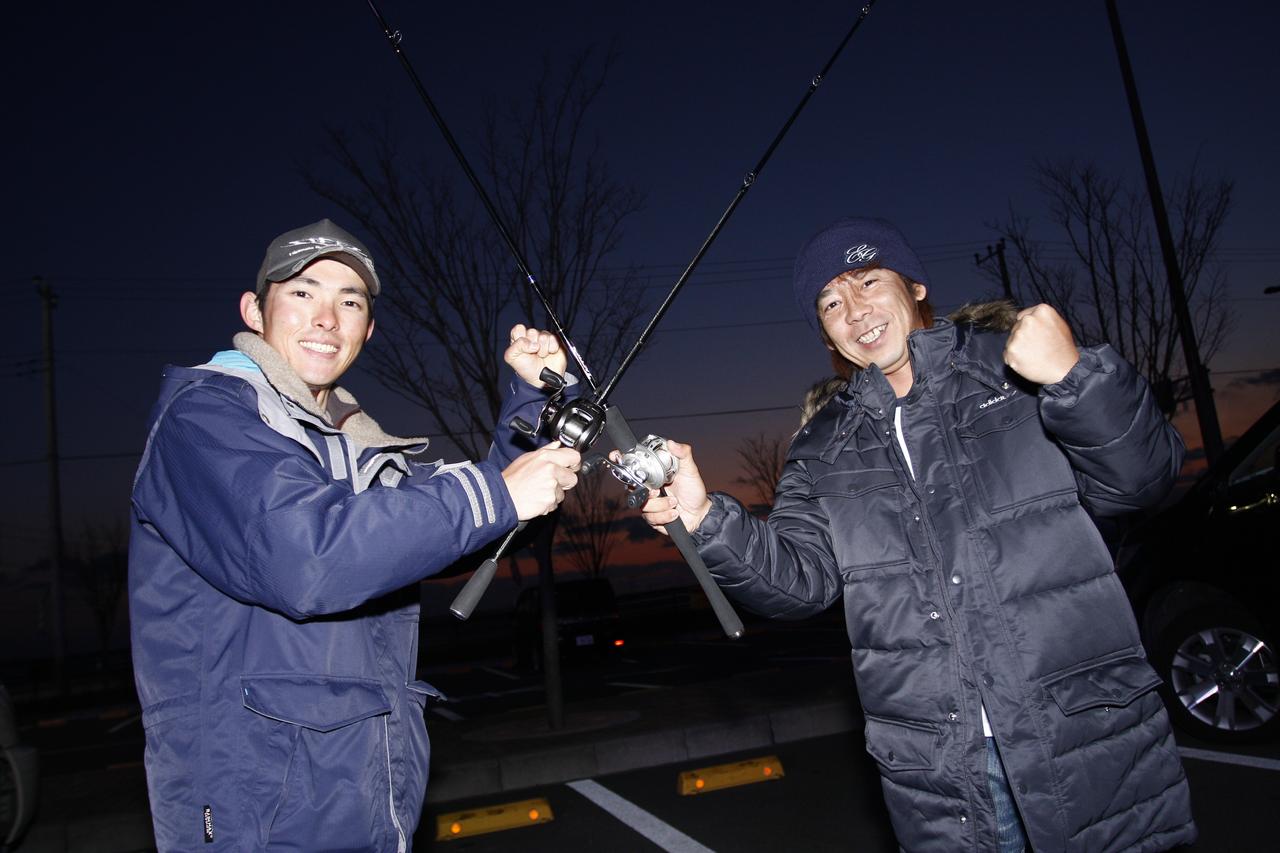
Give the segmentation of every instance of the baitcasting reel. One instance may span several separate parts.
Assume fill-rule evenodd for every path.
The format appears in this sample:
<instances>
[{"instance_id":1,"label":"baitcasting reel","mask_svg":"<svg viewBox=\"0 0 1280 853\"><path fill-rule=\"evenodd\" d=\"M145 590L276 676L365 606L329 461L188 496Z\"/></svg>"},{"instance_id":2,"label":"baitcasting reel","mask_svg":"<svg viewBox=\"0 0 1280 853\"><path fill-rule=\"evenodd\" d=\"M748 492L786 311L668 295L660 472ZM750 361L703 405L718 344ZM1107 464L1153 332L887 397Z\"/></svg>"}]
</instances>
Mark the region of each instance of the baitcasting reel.
<instances>
[{"instance_id":1,"label":"baitcasting reel","mask_svg":"<svg viewBox=\"0 0 1280 853\"><path fill-rule=\"evenodd\" d=\"M584 451L594 443L604 426L606 418L605 410L592 400L574 399L566 402L564 398L567 384L564 377L549 368L544 367L539 377L544 384L553 389L553 393L544 405L536 427L518 416L511 421L512 428L532 438L539 434L554 436L563 446Z\"/></svg>"},{"instance_id":2,"label":"baitcasting reel","mask_svg":"<svg viewBox=\"0 0 1280 853\"><path fill-rule=\"evenodd\" d=\"M598 454L593 454L584 462L583 469L588 472L600 465L605 466L613 476L628 488L627 507L634 509L643 506L648 499L650 492L670 484L678 470L678 460L668 451L666 439L650 434L629 450L622 452L618 463Z\"/></svg>"},{"instance_id":3,"label":"baitcasting reel","mask_svg":"<svg viewBox=\"0 0 1280 853\"><path fill-rule=\"evenodd\" d=\"M540 433L554 436L564 446L585 451L593 445L606 423L606 411L590 399L565 400L566 378L549 368L543 368L539 378L554 391L540 413L537 427L520 418L513 418L511 426L531 438ZM668 449L664 438L651 434L628 449L619 446L620 458L616 463L602 454L592 454L584 459L583 470L588 474L602 465L628 489L627 506L634 509L643 506L652 491L670 484L678 469L678 462Z\"/></svg>"}]
</instances>

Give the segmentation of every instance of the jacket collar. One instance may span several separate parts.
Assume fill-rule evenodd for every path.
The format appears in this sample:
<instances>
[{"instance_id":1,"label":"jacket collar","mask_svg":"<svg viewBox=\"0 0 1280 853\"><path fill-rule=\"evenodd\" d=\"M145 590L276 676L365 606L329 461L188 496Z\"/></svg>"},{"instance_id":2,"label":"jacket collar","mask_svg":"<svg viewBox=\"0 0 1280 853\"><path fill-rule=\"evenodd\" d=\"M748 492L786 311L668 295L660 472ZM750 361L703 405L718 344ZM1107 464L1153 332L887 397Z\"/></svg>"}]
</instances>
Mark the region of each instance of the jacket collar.
<instances>
[{"instance_id":1,"label":"jacket collar","mask_svg":"<svg viewBox=\"0 0 1280 853\"><path fill-rule=\"evenodd\" d=\"M424 449L429 442L427 437L397 437L384 432L374 419L363 411L355 397L342 387L336 385L332 387L326 408L319 406L310 390L291 368L283 356L259 336L251 332L243 331L233 337L233 346L254 361L262 371L264 377L276 391L322 421L346 433L365 447L420 446Z\"/></svg>"},{"instance_id":2,"label":"jacket collar","mask_svg":"<svg viewBox=\"0 0 1280 853\"><path fill-rule=\"evenodd\" d=\"M913 386L908 398L930 377L954 361L956 351L963 345L964 335L958 333L958 328L948 320L938 319L929 329L918 329L908 335L908 344L913 375ZM863 410L870 417L880 419L891 415L897 399L895 392L878 366L874 364L864 369L855 371L844 391L837 395L848 407Z\"/></svg>"}]
</instances>

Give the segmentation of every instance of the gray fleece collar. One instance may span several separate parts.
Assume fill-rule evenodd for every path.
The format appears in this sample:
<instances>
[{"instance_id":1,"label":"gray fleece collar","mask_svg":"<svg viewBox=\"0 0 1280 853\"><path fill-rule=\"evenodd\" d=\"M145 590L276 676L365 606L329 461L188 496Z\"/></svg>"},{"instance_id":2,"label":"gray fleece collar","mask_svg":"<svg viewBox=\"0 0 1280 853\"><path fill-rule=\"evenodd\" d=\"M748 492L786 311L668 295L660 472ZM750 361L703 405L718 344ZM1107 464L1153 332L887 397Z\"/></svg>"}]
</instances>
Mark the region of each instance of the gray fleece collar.
<instances>
[{"instance_id":1,"label":"gray fleece collar","mask_svg":"<svg viewBox=\"0 0 1280 853\"><path fill-rule=\"evenodd\" d=\"M235 349L252 359L259 367L267 381L279 392L316 417L336 427L365 447L383 447L421 445L423 450L430 441L425 437L397 437L384 432L374 419L362 410L354 396L337 384L331 388L326 412L320 407L311 391L292 369L282 355L255 333L243 331L236 334L233 339Z\"/></svg>"}]
</instances>

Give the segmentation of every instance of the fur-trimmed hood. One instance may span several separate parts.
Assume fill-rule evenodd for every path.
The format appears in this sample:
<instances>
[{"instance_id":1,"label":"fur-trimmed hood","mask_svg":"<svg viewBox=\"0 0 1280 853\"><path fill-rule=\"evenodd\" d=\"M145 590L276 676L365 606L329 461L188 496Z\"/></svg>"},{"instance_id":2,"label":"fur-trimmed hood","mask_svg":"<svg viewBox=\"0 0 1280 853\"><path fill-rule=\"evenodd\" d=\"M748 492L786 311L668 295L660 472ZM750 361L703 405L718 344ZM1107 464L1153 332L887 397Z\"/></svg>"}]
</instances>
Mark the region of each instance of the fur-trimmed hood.
<instances>
[{"instance_id":1,"label":"fur-trimmed hood","mask_svg":"<svg viewBox=\"0 0 1280 853\"><path fill-rule=\"evenodd\" d=\"M386 433L374 419L365 412L352 394L340 386L334 385L328 398L327 406L322 409L309 388L296 374L282 355L256 333L241 331L233 337L233 346L256 363L266 379L275 389L312 414L326 421L349 435L364 446L375 447L422 445L424 450L429 441L427 437L398 437Z\"/></svg>"}]
</instances>

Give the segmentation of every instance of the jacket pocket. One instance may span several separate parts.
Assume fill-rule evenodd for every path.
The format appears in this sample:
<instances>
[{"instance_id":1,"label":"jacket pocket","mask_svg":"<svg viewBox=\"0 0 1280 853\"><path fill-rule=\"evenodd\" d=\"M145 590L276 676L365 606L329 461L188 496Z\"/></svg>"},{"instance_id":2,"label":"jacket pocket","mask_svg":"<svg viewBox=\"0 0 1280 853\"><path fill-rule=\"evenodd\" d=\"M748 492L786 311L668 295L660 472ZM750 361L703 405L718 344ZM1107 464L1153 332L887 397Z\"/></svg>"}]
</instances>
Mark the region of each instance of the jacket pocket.
<instances>
[{"instance_id":1,"label":"jacket pocket","mask_svg":"<svg viewBox=\"0 0 1280 853\"><path fill-rule=\"evenodd\" d=\"M909 559L906 535L902 520L901 482L897 473L889 468L850 468L829 473L815 482L810 493L811 498L819 502L830 524L834 553L842 572L856 571L900 565L905 567ZM845 581L857 579L846 574Z\"/></svg>"},{"instance_id":2,"label":"jacket pocket","mask_svg":"<svg viewBox=\"0 0 1280 853\"><path fill-rule=\"evenodd\" d=\"M1111 657L1100 662L1092 661L1063 674L1056 674L1041 682L1064 714L1071 715L1090 709L1127 706L1140 696L1154 689L1161 682L1159 677L1142 655L1126 654L1121 657Z\"/></svg>"},{"instance_id":3,"label":"jacket pocket","mask_svg":"<svg viewBox=\"0 0 1280 853\"><path fill-rule=\"evenodd\" d=\"M867 714L865 728L866 749L885 771L934 770L939 748L940 732L937 727L927 723L878 717Z\"/></svg>"},{"instance_id":4,"label":"jacket pocket","mask_svg":"<svg viewBox=\"0 0 1280 853\"><path fill-rule=\"evenodd\" d=\"M244 707L262 716L321 732L330 732L367 718L390 713L390 705L378 682L371 679L322 675L289 674L242 675L241 682Z\"/></svg>"},{"instance_id":5,"label":"jacket pocket","mask_svg":"<svg viewBox=\"0 0 1280 853\"><path fill-rule=\"evenodd\" d=\"M242 725L244 757L243 811L256 821L255 844L235 845L237 849L276 849L276 844L298 850L395 850L396 827L390 805L399 796L392 782L393 760L403 760L390 748L389 721L390 705L377 680L319 674L254 673L241 676L242 696L246 719ZM421 719L414 724L423 730Z\"/></svg>"},{"instance_id":6,"label":"jacket pocket","mask_svg":"<svg viewBox=\"0 0 1280 853\"><path fill-rule=\"evenodd\" d=\"M992 405L991 401L999 397L982 400L980 395L961 401L957 432L973 465L976 480L990 512L1005 511L1036 500L1077 493L1077 486L1071 468L1063 452L1045 430L1039 415L1038 397L1010 391L1010 396Z\"/></svg>"}]
</instances>

